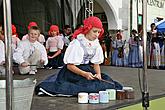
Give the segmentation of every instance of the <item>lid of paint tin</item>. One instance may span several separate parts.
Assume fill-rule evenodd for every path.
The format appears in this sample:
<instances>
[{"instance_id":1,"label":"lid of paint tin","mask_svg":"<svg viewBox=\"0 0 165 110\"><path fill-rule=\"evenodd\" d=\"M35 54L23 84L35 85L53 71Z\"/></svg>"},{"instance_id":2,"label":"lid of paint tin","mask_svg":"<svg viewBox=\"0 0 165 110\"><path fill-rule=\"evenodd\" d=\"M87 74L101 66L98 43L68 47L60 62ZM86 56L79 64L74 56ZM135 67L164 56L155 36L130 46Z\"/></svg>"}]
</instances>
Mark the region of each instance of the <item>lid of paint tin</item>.
<instances>
[{"instance_id":1,"label":"lid of paint tin","mask_svg":"<svg viewBox=\"0 0 165 110\"><path fill-rule=\"evenodd\" d=\"M89 94L85 92L82 92L78 93L78 95L87 95Z\"/></svg>"},{"instance_id":2,"label":"lid of paint tin","mask_svg":"<svg viewBox=\"0 0 165 110\"><path fill-rule=\"evenodd\" d=\"M128 91L132 91L135 90L131 87L123 87L123 90Z\"/></svg>"}]
</instances>

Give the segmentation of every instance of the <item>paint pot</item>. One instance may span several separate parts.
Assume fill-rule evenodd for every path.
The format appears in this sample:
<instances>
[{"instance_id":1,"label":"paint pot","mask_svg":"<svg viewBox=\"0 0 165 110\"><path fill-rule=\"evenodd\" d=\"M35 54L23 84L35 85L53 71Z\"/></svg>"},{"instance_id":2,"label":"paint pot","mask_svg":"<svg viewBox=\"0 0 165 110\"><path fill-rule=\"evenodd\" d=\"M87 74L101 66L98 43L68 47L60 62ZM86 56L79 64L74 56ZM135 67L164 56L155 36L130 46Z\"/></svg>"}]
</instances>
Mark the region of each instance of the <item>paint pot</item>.
<instances>
[{"instance_id":1,"label":"paint pot","mask_svg":"<svg viewBox=\"0 0 165 110\"><path fill-rule=\"evenodd\" d=\"M78 103L82 103L83 104L88 103L88 93L82 92L83 93L78 93Z\"/></svg>"},{"instance_id":2,"label":"paint pot","mask_svg":"<svg viewBox=\"0 0 165 110\"><path fill-rule=\"evenodd\" d=\"M99 94L97 93L89 93L89 103L91 104L95 104L99 103Z\"/></svg>"},{"instance_id":3,"label":"paint pot","mask_svg":"<svg viewBox=\"0 0 165 110\"><path fill-rule=\"evenodd\" d=\"M114 89L106 89L107 93L108 91L109 100L116 100L116 90Z\"/></svg>"},{"instance_id":4,"label":"paint pot","mask_svg":"<svg viewBox=\"0 0 165 110\"><path fill-rule=\"evenodd\" d=\"M123 90L117 90L117 96L116 94L117 100L124 100L125 98L125 91Z\"/></svg>"},{"instance_id":5,"label":"paint pot","mask_svg":"<svg viewBox=\"0 0 165 110\"><path fill-rule=\"evenodd\" d=\"M108 103L109 102L109 98L108 91L99 91L100 101L100 103Z\"/></svg>"},{"instance_id":6,"label":"paint pot","mask_svg":"<svg viewBox=\"0 0 165 110\"><path fill-rule=\"evenodd\" d=\"M128 99L134 99L135 97L134 93L134 89L131 87L123 87L123 89L125 92L125 98Z\"/></svg>"}]
</instances>

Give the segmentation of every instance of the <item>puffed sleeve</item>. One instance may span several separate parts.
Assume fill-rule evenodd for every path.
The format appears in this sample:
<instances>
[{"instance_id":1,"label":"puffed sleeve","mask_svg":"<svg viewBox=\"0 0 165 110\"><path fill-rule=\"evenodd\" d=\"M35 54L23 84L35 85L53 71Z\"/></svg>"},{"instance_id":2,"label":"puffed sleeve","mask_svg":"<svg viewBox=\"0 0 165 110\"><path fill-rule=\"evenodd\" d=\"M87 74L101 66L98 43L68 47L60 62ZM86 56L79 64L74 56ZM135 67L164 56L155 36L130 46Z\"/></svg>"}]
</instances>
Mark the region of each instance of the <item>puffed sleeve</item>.
<instances>
[{"instance_id":1,"label":"puffed sleeve","mask_svg":"<svg viewBox=\"0 0 165 110\"><path fill-rule=\"evenodd\" d=\"M83 49L80 45L79 41L76 39L71 42L66 50L64 57L64 62L65 64L69 64L70 63L71 64L80 65L83 60L83 57L84 53Z\"/></svg>"},{"instance_id":2,"label":"puffed sleeve","mask_svg":"<svg viewBox=\"0 0 165 110\"><path fill-rule=\"evenodd\" d=\"M39 36L38 40L42 45L45 41L45 36L41 34L40 33L40 36Z\"/></svg>"},{"instance_id":3,"label":"puffed sleeve","mask_svg":"<svg viewBox=\"0 0 165 110\"><path fill-rule=\"evenodd\" d=\"M47 54L45 47L41 44L40 46L41 58L41 59L45 61L44 64L45 65L47 65L48 61Z\"/></svg>"},{"instance_id":4,"label":"puffed sleeve","mask_svg":"<svg viewBox=\"0 0 165 110\"><path fill-rule=\"evenodd\" d=\"M60 49L63 49L64 43L64 42L61 36L57 36L59 37L58 41L58 45L56 46Z\"/></svg>"},{"instance_id":5,"label":"puffed sleeve","mask_svg":"<svg viewBox=\"0 0 165 110\"><path fill-rule=\"evenodd\" d=\"M116 48L116 41L112 41L112 47L115 48Z\"/></svg>"},{"instance_id":6,"label":"puffed sleeve","mask_svg":"<svg viewBox=\"0 0 165 110\"><path fill-rule=\"evenodd\" d=\"M46 49L47 49L51 48L49 46L49 37L46 41L46 47L45 45Z\"/></svg>"},{"instance_id":7,"label":"puffed sleeve","mask_svg":"<svg viewBox=\"0 0 165 110\"><path fill-rule=\"evenodd\" d=\"M96 51L94 56L91 60L90 59L91 63L95 64L99 64L103 63L104 60L103 51L101 47L102 46L98 46L96 49Z\"/></svg>"},{"instance_id":8,"label":"puffed sleeve","mask_svg":"<svg viewBox=\"0 0 165 110\"><path fill-rule=\"evenodd\" d=\"M25 45L22 45L24 44L20 41L18 44L18 45L13 54L13 58L16 63L20 64L24 62L23 54Z\"/></svg>"}]
</instances>

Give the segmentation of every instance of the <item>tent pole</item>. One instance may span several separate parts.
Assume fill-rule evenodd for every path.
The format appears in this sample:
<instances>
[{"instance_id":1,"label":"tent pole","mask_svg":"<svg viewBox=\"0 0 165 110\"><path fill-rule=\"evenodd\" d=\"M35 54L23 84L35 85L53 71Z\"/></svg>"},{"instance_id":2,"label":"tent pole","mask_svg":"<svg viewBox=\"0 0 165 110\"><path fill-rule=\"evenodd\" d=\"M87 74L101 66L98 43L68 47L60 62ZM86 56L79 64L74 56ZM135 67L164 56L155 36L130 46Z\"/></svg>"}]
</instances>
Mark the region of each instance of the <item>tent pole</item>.
<instances>
[{"instance_id":1,"label":"tent pole","mask_svg":"<svg viewBox=\"0 0 165 110\"><path fill-rule=\"evenodd\" d=\"M143 60L144 58L143 65L143 80L142 78L143 82L143 86L142 97L142 105L144 108L144 110L148 110L147 109L149 106L149 94L148 90L147 77L147 58L146 49L147 35L147 0L143 0L142 2L142 6L143 20L143 42L144 40L143 45Z\"/></svg>"},{"instance_id":2,"label":"tent pole","mask_svg":"<svg viewBox=\"0 0 165 110\"><path fill-rule=\"evenodd\" d=\"M12 89L13 91L13 82L12 69L11 52L11 39L12 35L11 32L12 34L11 29L11 9L10 0L3 0L3 5L4 21L4 30L5 34L4 32L5 40L5 54L6 70L6 110L12 110L12 101L13 103L12 98L13 100L12 95L13 97L12 93L13 95Z\"/></svg>"}]
</instances>

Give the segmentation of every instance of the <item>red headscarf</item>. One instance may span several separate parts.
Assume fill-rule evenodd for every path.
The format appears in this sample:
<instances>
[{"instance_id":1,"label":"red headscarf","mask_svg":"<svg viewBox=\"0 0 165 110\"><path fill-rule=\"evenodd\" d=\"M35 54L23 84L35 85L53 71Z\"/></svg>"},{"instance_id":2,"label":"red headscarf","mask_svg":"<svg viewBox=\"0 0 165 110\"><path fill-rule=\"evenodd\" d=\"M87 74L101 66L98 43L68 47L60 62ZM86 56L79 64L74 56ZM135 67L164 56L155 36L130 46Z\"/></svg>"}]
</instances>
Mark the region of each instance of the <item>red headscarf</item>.
<instances>
[{"instance_id":1,"label":"red headscarf","mask_svg":"<svg viewBox=\"0 0 165 110\"><path fill-rule=\"evenodd\" d=\"M101 29L101 31L99 37L101 37L104 32L104 31L101 20L97 17L93 16L86 18L83 22L83 27L81 27L74 32L73 37L74 38L76 38L78 34L82 34L80 33L85 34L86 34L94 27Z\"/></svg>"},{"instance_id":2,"label":"red headscarf","mask_svg":"<svg viewBox=\"0 0 165 110\"><path fill-rule=\"evenodd\" d=\"M52 35L50 33L53 31L56 31L58 36L59 32L59 27L56 25L51 25L51 26L48 33L49 33L49 35Z\"/></svg>"},{"instance_id":3,"label":"red headscarf","mask_svg":"<svg viewBox=\"0 0 165 110\"><path fill-rule=\"evenodd\" d=\"M16 35L17 38L18 36L17 31L15 25L12 25L12 35Z\"/></svg>"},{"instance_id":4,"label":"red headscarf","mask_svg":"<svg viewBox=\"0 0 165 110\"><path fill-rule=\"evenodd\" d=\"M37 26L37 23L35 22L30 22L28 26L28 30L33 26Z\"/></svg>"},{"instance_id":5,"label":"red headscarf","mask_svg":"<svg viewBox=\"0 0 165 110\"><path fill-rule=\"evenodd\" d=\"M17 34L15 25L12 25L12 35L13 35Z\"/></svg>"}]
</instances>

